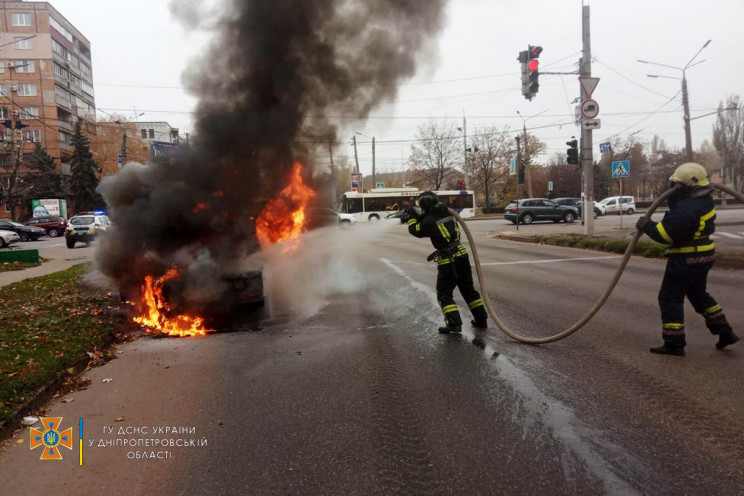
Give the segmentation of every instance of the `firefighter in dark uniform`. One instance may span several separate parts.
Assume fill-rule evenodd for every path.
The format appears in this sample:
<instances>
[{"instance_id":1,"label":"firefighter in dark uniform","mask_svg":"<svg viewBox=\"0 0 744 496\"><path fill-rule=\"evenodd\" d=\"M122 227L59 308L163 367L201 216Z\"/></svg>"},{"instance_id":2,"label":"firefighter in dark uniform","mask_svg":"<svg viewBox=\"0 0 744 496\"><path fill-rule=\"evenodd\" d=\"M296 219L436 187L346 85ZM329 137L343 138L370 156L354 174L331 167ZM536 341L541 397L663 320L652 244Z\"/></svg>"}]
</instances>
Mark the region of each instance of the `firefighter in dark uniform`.
<instances>
[{"instance_id":1,"label":"firefighter in dark uniform","mask_svg":"<svg viewBox=\"0 0 744 496\"><path fill-rule=\"evenodd\" d=\"M462 320L453 296L454 287L458 287L461 294L467 303L473 316L472 325L477 328L487 328L487 313L480 295L474 287L472 272L466 247L460 242L460 231L456 220L433 192L426 191L419 196L418 202L423 214L419 215L413 207L407 208L403 217L407 220L409 233L420 238L429 237L436 251L429 256L428 260L436 260L438 265L438 274L436 288L438 302L444 315L445 326L439 328L439 333L461 332Z\"/></svg>"},{"instance_id":2,"label":"firefighter in dark uniform","mask_svg":"<svg viewBox=\"0 0 744 496\"><path fill-rule=\"evenodd\" d=\"M714 264L715 256L715 247L709 236L714 233L716 214L706 169L698 163L686 163L679 166L670 178L675 191L668 199L669 210L660 222L649 221L644 223L642 217L637 224L637 228L657 242L668 244L666 269L658 297L661 312L663 345L649 349L652 353L681 356L685 355L684 297L688 298L696 312L703 316L707 327L713 335L718 335L717 349L722 349L738 341L723 312L722 308L706 289L708 273Z\"/></svg>"}]
</instances>

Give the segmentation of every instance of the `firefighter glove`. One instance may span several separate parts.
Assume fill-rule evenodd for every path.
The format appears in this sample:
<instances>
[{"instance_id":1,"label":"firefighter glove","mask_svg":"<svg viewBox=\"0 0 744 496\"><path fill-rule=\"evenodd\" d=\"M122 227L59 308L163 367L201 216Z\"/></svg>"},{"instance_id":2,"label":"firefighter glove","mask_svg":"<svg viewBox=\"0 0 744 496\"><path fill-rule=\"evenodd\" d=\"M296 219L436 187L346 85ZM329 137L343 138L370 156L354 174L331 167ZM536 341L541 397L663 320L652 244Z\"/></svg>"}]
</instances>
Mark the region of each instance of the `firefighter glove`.
<instances>
[{"instance_id":1,"label":"firefighter glove","mask_svg":"<svg viewBox=\"0 0 744 496\"><path fill-rule=\"evenodd\" d=\"M418 218L419 216L417 212L414 207L410 206L405 209L404 214L405 217L410 219L411 218Z\"/></svg>"}]
</instances>

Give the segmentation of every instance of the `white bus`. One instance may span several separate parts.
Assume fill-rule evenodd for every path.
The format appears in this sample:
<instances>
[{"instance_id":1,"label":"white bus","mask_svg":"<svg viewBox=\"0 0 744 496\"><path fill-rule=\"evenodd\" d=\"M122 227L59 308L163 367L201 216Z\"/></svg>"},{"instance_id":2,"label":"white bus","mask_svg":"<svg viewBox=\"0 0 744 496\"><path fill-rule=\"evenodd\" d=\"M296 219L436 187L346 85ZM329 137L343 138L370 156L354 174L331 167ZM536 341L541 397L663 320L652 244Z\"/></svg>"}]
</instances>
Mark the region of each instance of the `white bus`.
<instances>
[{"instance_id":1,"label":"white bus","mask_svg":"<svg viewBox=\"0 0 744 496\"><path fill-rule=\"evenodd\" d=\"M337 210L342 213L353 214L358 222L376 222L407 207L415 205L418 195L423 192L415 188L385 188L383 189L372 189L369 193L347 192L341 195ZM445 206L453 209L464 218L472 218L475 214L474 192L470 190L447 190L435 192Z\"/></svg>"}]
</instances>

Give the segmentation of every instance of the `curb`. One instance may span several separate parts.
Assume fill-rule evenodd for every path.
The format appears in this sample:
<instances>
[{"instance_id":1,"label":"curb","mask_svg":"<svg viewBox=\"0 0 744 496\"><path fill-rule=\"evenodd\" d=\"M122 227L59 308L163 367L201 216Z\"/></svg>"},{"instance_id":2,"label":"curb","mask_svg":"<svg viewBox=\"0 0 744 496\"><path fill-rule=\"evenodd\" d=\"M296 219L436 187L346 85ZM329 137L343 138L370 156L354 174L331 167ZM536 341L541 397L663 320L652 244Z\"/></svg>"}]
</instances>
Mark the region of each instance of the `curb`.
<instances>
[{"instance_id":1,"label":"curb","mask_svg":"<svg viewBox=\"0 0 744 496\"><path fill-rule=\"evenodd\" d=\"M60 372L47 385L40 388L22 405L16 411L13 415L4 421L0 422L0 442L4 441L12 436L19 429L24 427L21 423L22 419L34 410L39 408L50 401L54 395L60 388L66 379L78 375L86 369L90 359L86 351L79 356L74 364ZM98 348L107 348L113 345L116 341L116 332L113 332L101 342ZM71 368L73 369L73 374L66 370Z\"/></svg>"},{"instance_id":2,"label":"curb","mask_svg":"<svg viewBox=\"0 0 744 496\"><path fill-rule=\"evenodd\" d=\"M726 253L716 253L715 265L712 268L714 269L744 270L744 258L740 258ZM538 240L536 236L520 236L500 234L495 237L498 239L512 241L531 243L538 243ZM618 239L616 238L607 238L610 239ZM594 250L598 252L602 250ZM635 254L632 256L640 256Z\"/></svg>"}]
</instances>

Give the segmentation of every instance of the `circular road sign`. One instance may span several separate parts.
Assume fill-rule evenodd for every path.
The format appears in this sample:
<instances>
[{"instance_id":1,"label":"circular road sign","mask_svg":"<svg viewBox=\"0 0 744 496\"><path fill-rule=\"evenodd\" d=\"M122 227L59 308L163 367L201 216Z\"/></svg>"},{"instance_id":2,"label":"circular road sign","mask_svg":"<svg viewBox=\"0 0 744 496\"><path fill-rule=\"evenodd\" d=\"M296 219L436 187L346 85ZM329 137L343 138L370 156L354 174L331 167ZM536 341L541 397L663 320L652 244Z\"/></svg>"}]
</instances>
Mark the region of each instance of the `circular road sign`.
<instances>
[{"instance_id":1,"label":"circular road sign","mask_svg":"<svg viewBox=\"0 0 744 496\"><path fill-rule=\"evenodd\" d=\"M599 108L598 104L595 100L591 99L585 99L581 104L581 111L582 117L588 119L592 119L596 117L599 112Z\"/></svg>"}]
</instances>

